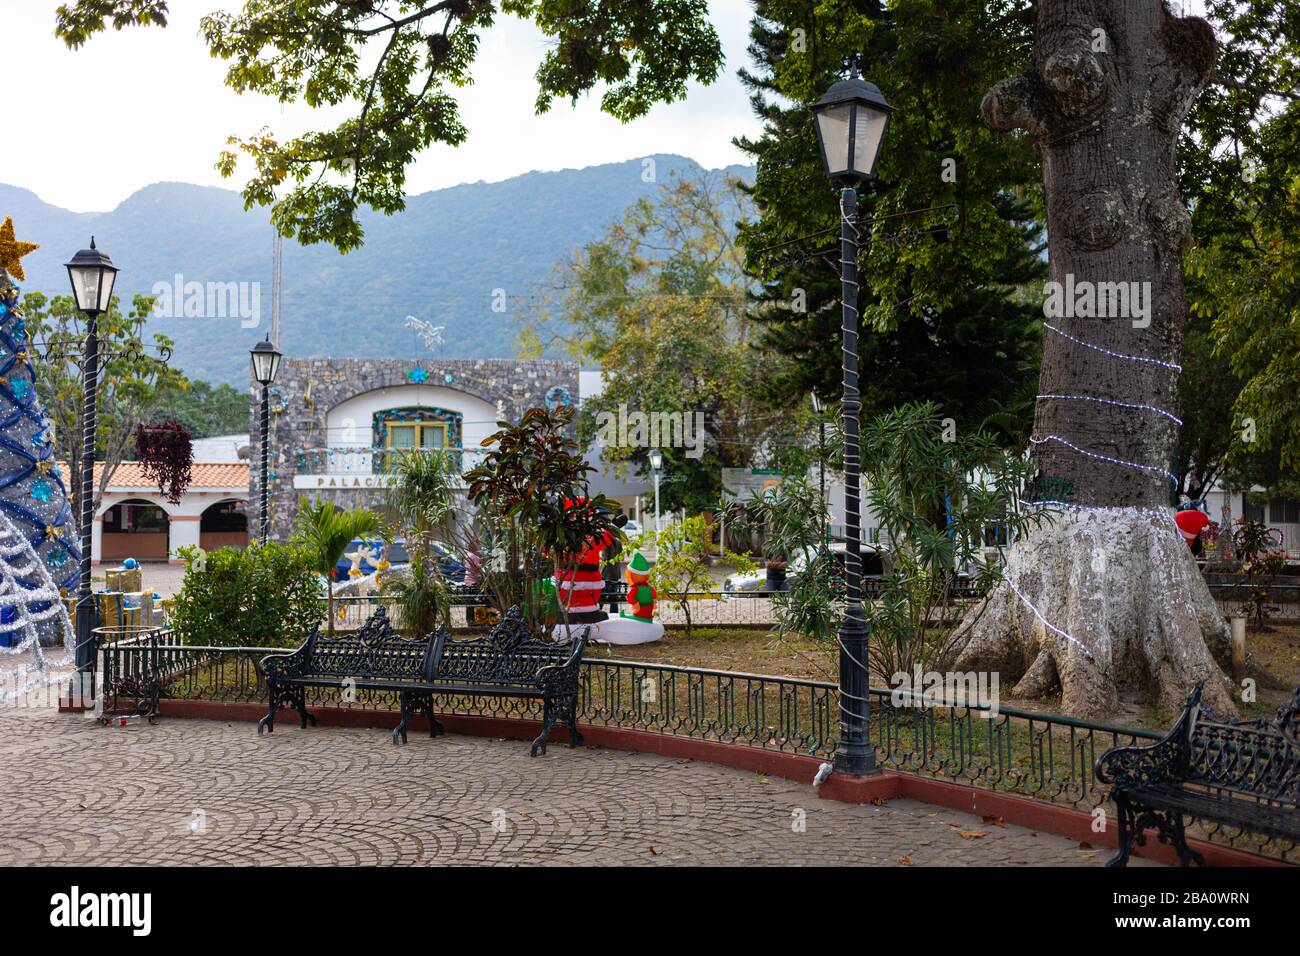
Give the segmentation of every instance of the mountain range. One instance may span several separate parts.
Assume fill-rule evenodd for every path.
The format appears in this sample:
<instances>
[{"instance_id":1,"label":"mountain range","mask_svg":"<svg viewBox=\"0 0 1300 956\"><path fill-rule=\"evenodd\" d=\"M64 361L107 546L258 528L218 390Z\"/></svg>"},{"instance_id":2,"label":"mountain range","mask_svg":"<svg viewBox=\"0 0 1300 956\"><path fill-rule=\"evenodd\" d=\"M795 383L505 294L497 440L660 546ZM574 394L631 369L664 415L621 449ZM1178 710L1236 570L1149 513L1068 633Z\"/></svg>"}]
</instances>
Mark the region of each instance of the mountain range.
<instances>
[{"instance_id":1,"label":"mountain range","mask_svg":"<svg viewBox=\"0 0 1300 956\"><path fill-rule=\"evenodd\" d=\"M392 216L362 211L365 245L345 256L326 245L304 246L284 240L280 346L286 357L511 358L517 325L558 263L597 238L638 198L654 195L668 178L700 172L694 160L672 154L623 162L555 172L532 172L499 182L465 184L408 197L406 210ZM175 341L173 363L191 377L242 386L248 382L248 350L270 330L273 235L266 207L245 211L237 191L178 183L158 183L140 189L109 213L76 213L48 204L26 189L0 183L0 217L13 216L18 237L42 246L24 258L23 291L69 294L64 263L94 235L99 248L110 255L120 270L115 291L129 307L132 294L163 292L175 299L170 315L149 317L148 332L163 332ZM407 323L408 315L442 328L442 343L429 347ZM225 317L185 315L184 299L209 311L220 300L232 304ZM752 181L753 167L735 166L720 171ZM233 309L241 287L243 310Z\"/></svg>"}]
</instances>

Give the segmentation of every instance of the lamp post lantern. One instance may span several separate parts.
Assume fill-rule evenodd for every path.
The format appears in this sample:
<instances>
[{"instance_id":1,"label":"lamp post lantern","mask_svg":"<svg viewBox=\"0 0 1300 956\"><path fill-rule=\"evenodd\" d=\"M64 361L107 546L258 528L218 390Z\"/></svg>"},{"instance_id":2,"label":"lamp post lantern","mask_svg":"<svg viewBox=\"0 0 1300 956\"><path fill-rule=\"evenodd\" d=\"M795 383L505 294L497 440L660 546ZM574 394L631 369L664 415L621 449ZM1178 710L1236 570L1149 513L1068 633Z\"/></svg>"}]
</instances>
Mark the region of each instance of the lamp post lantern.
<instances>
[{"instance_id":1,"label":"lamp post lantern","mask_svg":"<svg viewBox=\"0 0 1300 956\"><path fill-rule=\"evenodd\" d=\"M660 512L660 482L663 459L661 451L657 449L652 449L649 454L649 458L654 478L654 499L655 531L656 535L661 531Z\"/></svg>"},{"instance_id":2,"label":"lamp post lantern","mask_svg":"<svg viewBox=\"0 0 1300 956\"><path fill-rule=\"evenodd\" d=\"M78 672L92 672L95 658L94 635L95 614L91 584L94 509L93 494L93 470L97 429L97 398L99 367L98 317L109 311L112 293L118 269L107 255L97 249L92 235L90 248L81 250L66 264L77 309L87 317L83 365L82 450L80 482L80 570L77 601L75 662Z\"/></svg>"},{"instance_id":3,"label":"lamp post lantern","mask_svg":"<svg viewBox=\"0 0 1300 956\"><path fill-rule=\"evenodd\" d=\"M856 775L871 773L877 769L869 734L868 626L863 612L861 591L862 573L860 511L861 480L859 432L861 406L859 384L857 251L857 186L872 178L892 110L877 87L859 78L854 64L849 79L836 82L812 108L824 168L831 181L840 186L843 380L843 410L847 608L839 632L839 687L840 737L833 768L838 772Z\"/></svg>"},{"instance_id":4,"label":"lamp post lantern","mask_svg":"<svg viewBox=\"0 0 1300 956\"><path fill-rule=\"evenodd\" d=\"M282 355L271 342L269 334L264 341L258 342L250 352L254 380L261 386L260 454L260 493L259 542L265 545L269 532L269 491L268 486L269 464L269 389L277 374Z\"/></svg>"}]
</instances>

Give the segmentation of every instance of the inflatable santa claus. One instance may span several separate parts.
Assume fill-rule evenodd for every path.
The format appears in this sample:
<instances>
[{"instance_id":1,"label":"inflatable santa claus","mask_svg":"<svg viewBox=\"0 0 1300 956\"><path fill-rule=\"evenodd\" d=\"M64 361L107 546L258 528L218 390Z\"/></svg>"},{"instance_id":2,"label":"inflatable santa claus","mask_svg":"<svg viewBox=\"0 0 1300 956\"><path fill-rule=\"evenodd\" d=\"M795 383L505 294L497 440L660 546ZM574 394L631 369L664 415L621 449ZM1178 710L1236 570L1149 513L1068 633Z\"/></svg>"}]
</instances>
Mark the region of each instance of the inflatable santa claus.
<instances>
[{"instance_id":1,"label":"inflatable santa claus","mask_svg":"<svg viewBox=\"0 0 1300 956\"><path fill-rule=\"evenodd\" d=\"M567 617L570 625L597 623L608 619L608 614L599 608L599 601L604 584L601 568L602 551L615 541L614 533L606 532L598 537L588 540L585 550L577 554L565 554L560 557L561 571L552 579L557 599L568 611ZM587 504L588 498L565 499L564 508L572 508Z\"/></svg>"}]
</instances>

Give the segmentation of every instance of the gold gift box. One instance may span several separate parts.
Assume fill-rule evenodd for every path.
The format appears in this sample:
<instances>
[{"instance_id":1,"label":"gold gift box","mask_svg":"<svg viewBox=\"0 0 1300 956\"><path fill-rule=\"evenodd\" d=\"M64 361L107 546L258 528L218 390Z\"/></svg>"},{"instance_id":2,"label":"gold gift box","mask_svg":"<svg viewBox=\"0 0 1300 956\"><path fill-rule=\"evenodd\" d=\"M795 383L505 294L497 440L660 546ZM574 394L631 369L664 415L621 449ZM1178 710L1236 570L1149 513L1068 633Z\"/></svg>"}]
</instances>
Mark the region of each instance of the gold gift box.
<instances>
[{"instance_id":1,"label":"gold gift box","mask_svg":"<svg viewBox=\"0 0 1300 956\"><path fill-rule=\"evenodd\" d=\"M119 568L106 569L105 574L107 591L116 592L135 593L143 591L142 569L138 567L133 569Z\"/></svg>"},{"instance_id":2,"label":"gold gift box","mask_svg":"<svg viewBox=\"0 0 1300 956\"><path fill-rule=\"evenodd\" d=\"M100 627L140 628L152 625L152 610L153 596L151 592L110 592L97 593Z\"/></svg>"}]
</instances>

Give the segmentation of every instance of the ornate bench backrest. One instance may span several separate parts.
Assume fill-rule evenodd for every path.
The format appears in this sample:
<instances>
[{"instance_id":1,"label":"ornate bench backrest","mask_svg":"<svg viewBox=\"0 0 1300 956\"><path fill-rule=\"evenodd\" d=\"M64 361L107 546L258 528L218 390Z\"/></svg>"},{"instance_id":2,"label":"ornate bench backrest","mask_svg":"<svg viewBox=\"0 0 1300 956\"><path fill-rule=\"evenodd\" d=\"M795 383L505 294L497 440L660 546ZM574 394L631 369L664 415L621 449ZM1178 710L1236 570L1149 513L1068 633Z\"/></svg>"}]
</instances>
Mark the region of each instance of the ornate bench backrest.
<instances>
[{"instance_id":1,"label":"ornate bench backrest","mask_svg":"<svg viewBox=\"0 0 1300 956\"><path fill-rule=\"evenodd\" d=\"M1203 711L1192 729L1187 782L1289 805L1300 803L1300 746L1287 738L1276 722L1254 721L1236 722L1220 720Z\"/></svg>"},{"instance_id":2,"label":"ornate bench backrest","mask_svg":"<svg viewBox=\"0 0 1300 956\"><path fill-rule=\"evenodd\" d=\"M406 638L394 633L384 608L380 606L358 631L331 637L316 635L311 639L308 657L299 672L300 676L371 678L386 680L421 680L447 639L447 633L441 629L433 634L417 638Z\"/></svg>"},{"instance_id":3,"label":"ornate bench backrest","mask_svg":"<svg viewBox=\"0 0 1300 956\"><path fill-rule=\"evenodd\" d=\"M566 664L573 655L574 644L543 641L531 635L517 608L512 607L503 620L484 638L446 643L433 678L441 682L487 683L508 686L537 687L537 672L543 667Z\"/></svg>"}]
</instances>

